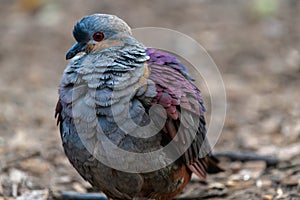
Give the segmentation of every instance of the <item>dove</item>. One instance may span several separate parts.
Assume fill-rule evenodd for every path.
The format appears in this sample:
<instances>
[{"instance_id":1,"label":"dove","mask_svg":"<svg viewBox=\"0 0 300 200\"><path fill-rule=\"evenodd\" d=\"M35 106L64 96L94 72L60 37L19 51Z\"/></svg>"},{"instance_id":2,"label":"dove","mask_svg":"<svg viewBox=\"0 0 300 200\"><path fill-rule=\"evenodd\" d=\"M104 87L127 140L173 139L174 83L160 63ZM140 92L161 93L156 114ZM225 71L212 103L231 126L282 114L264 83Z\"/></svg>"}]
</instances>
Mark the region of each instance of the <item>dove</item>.
<instances>
[{"instance_id":1,"label":"dove","mask_svg":"<svg viewBox=\"0 0 300 200\"><path fill-rule=\"evenodd\" d=\"M63 73L59 88L59 98L56 108L56 116L60 131L63 148L70 162L82 177L92 185L95 189L104 193L111 199L155 199L164 200L171 199L178 195L189 182L193 173L205 182L206 173L216 173L222 171L218 164L218 160L212 155L210 146L206 136L205 108L200 91L193 82L193 78L189 75L188 70L176 56L171 53L145 46L134 38L131 29L126 22L116 16L107 14L93 14L83 18L74 25L73 34L76 42L66 54L66 59L70 61ZM160 152L158 156L154 156L153 152Z\"/></svg>"}]
</instances>

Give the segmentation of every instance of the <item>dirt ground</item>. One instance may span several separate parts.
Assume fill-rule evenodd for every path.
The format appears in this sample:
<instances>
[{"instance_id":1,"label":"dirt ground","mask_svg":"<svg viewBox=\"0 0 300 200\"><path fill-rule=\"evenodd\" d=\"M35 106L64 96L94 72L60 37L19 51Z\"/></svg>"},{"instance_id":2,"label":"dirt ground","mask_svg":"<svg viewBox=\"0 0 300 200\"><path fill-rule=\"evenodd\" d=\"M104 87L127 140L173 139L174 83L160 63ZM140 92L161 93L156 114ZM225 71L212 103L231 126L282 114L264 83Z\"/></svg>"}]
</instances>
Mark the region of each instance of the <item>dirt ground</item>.
<instances>
[{"instance_id":1,"label":"dirt ground","mask_svg":"<svg viewBox=\"0 0 300 200\"><path fill-rule=\"evenodd\" d=\"M205 47L218 66L224 80L227 96L227 113L225 125L220 138L214 149L215 153L234 152L251 152L280 159L276 166L264 161L232 161L221 157L221 165L227 172L209 176L207 185L194 178L179 198L184 199L300 199L300 19L300 0L253 0L249 1L235 0L150 0L126 0L122 1L100 0L51 0L2 0L0 6L0 180L0 199L50 199L59 198L62 191L73 191L83 193L91 190L90 185L83 180L70 165L63 152L59 134L54 117L54 110L58 96L57 90L61 75L66 65L65 54L74 42L71 32L76 21L85 15L93 13L112 13L127 21L131 27L163 27L173 29L189 35ZM209 97L204 94L205 100Z\"/></svg>"}]
</instances>

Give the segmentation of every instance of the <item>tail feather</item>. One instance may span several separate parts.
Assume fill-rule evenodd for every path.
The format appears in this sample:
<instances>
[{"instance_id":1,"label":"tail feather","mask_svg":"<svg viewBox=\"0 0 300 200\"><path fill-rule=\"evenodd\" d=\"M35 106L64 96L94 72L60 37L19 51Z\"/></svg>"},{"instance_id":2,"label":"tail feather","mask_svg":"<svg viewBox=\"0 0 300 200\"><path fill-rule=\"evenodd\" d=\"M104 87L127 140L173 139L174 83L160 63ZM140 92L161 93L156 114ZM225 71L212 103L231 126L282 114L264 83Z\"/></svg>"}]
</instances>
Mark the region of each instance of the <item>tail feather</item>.
<instances>
[{"instance_id":1,"label":"tail feather","mask_svg":"<svg viewBox=\"0 0 300 200\"><path fill-rule=\"evenodd\" d=\"M212 156L207 157L207 167L206 171L211 174L220 173L218 172L222 172L225 170L221 168L218 163L219 163L219 160L215 157L211 155Z\"/></svg>"},{"instance_id":2,"label":"tail feather","mask_svg":"<svg viewBox=\"0 0 300 200\"><path fill-rule=\"evenodd\" d=\"M198 176L201 180L205 180L206 178L206 173L214 174L215 173L221 172L225 171L218 165L219 161L218 159L213 156L208 156L203 159L199 160L198 160L189 165L188 166L189 169Z\"/></svg>"}]
</instances>

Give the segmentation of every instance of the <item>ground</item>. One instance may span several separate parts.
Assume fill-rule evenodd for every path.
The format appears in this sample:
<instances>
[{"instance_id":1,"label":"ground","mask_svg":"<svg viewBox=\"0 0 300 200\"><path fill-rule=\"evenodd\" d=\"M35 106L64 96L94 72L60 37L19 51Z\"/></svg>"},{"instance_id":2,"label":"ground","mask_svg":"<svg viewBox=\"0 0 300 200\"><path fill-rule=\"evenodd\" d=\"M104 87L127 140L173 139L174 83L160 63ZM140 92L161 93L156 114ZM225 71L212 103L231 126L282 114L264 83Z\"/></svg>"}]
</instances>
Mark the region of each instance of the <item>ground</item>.
<instances>
[{"instance_id":1,"label":"ground","mask_svg":"<svg viewBox=\"0 0 300 200\"><path fill-rule=\"evenodd\" d=\"M0 8L0 94L0 199L50 199L59 198L61 191L74 191L83 193L90 190L90 185L83 180L70 165L63 152L59 134L54 117L54 110L58 96L57 90L61 75L66 65L65 54L74 41L71 32L75 22L83 16L92 13L112 13L124 19L134 28L141 27L164 27L179 31L192 37L206 49L217 65L222 75L226 89L227 99L227 114L224 128L218 142L214 147L214 153L235 152L250 152L279 159L278 165L268 165L263 161L230 161L223 157L220 164L226 171L220 174L208 176L207 184L202 183L195 177L179 198L186 199L300 199L300 65L300 2L296 0L253 0L249 1L227 0L220 1L212 0L151 0L102 1L66 0L2 0ZM208 93L203 90L204 99L209 102ZM208 105L208 117L210 112Z\"/></svg>"}]
</instances>

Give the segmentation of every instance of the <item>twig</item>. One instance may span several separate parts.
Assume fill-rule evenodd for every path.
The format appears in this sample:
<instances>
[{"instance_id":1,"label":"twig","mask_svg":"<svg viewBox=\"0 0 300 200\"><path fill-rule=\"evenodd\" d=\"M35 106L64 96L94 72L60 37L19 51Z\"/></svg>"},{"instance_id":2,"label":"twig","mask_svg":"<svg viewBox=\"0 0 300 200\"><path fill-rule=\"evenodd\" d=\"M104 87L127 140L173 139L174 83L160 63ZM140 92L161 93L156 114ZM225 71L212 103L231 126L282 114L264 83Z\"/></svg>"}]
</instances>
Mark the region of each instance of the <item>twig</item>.
<instances>
[{"instance_id":1,"label":"twig","mask_svg":"<svg viewBox=\"0 0 300 200\"><path fill-rule=\"evenodd\" d=\"M40 152L36 151L32 152L31 152L24 155L19 155L13 158L9 159L6 161L4 166L3 167L4 170L9 168L15 164L15 163L19 162L35 157L40 156Z\"/></svg>"},{"instance_id":2,"label":"twig","mask_svg":"<svg viewBox=\"0 0 300 200\"><path fill-rule=\"evenodd\" d=\"M63 191L61 194L61 199L66 200L108 200L108 199L104 194L94 193L78 193L70 191Z\"/></svg>"},{"instance_id":3,"label":"twig","mask_svg":"<svg viewBox=\"0 0 300 200\"><path fill-rule=\"evenodd\" d=\"M219 158L222 157L228 158L233 161L239 161L243 162L248 161L265 161L267 165L267 167L276 166L280 161L279 159L271 156L259 155L253 152L238 152L226 151L224 152L216 153L213 155Z\"/></svg>"}]
</instances>

